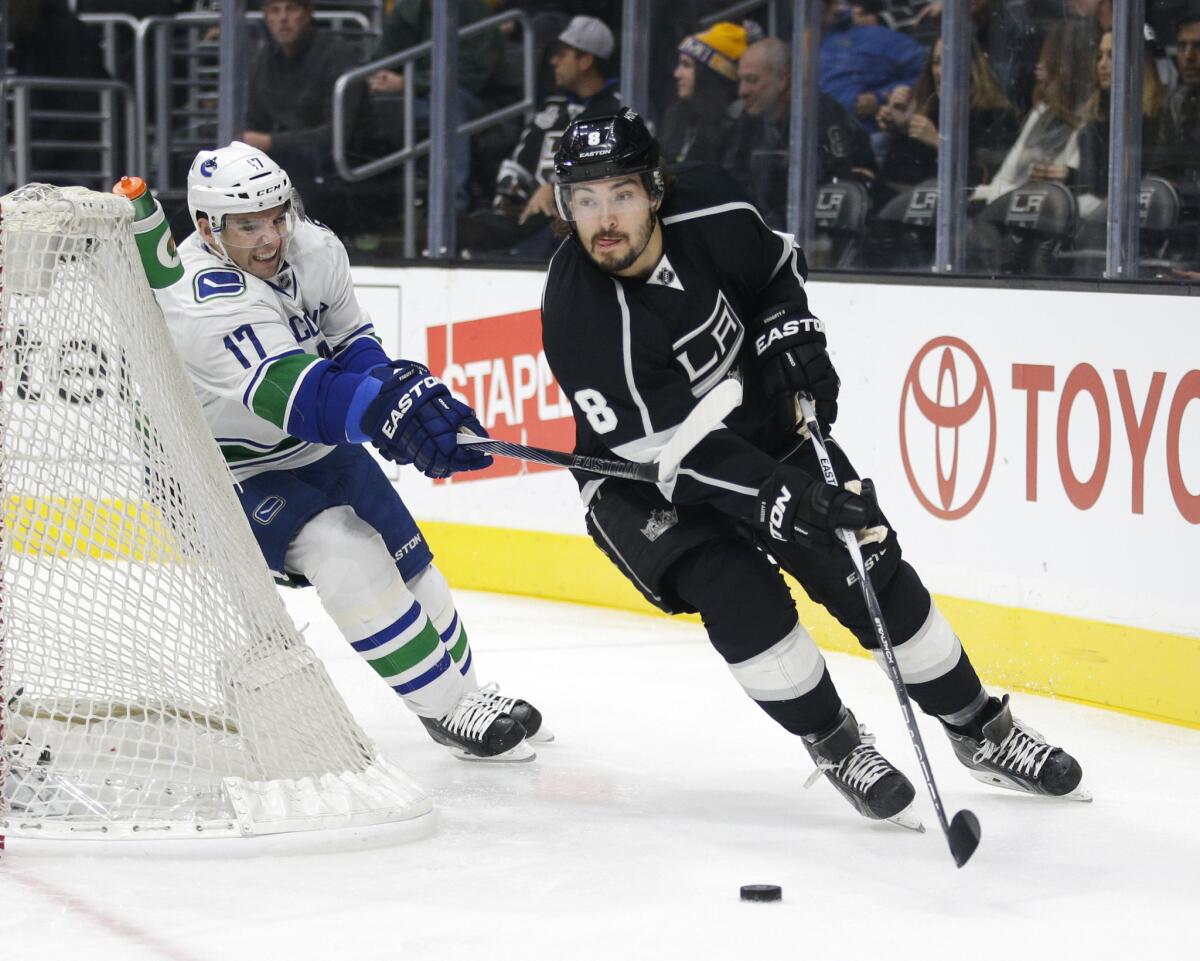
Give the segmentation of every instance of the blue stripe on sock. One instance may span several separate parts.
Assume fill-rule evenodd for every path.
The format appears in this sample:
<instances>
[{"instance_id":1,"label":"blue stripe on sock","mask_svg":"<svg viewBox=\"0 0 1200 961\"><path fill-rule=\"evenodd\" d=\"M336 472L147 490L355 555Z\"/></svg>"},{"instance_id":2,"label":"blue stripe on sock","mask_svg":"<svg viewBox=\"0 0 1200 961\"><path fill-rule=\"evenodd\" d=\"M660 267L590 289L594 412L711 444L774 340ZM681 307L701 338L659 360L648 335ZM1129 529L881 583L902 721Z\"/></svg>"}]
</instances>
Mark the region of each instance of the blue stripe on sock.
<instances>
[{"instance_id":1,"label":"blue stripe on sock","mask_svg":"<svg viewBox=\"0 0 1200 961\"><path fill-rule=\"evenodd\" d=\"M370 651L390 642L409 628L423 613L419 603L414 602L410 609L396 621L382 630L362 640L353 642L351 646L356 652L363 653Z\"/></svg>"},{"instance_id":2,"label":"blue stripe on sock","mask_svg":"<svg viewBox=\"0 0 1200 961\"><path fill-rule=\"evenodd\" d=\"M440 660L431 668L413 680L393 687L396 692L402 695L410 694L429 684L447 670L452 662L447 651Z\"/></svg>"},{"instance_id":3,"label":"blue stripe on sock","mask_svg":"<svg viewBox=\"0 0 1200 961\"><path fill-rule=\"evenodd\" d=\"M468 648L467 656L460 668L461 673L466 677L471 665L473 656L471 650Z\"/></svg>"},{"instance_id":4,"label":"blue stripe on sock","mask_svg":"<svg viewBox=\"0 0 1200 961\"><path fill-rule=\"evenodd\" d=\"M445 632L441 632L440 636L443 641L448 643L454 635L458 627L459 621L457 613L456 611L450 625Z\"/></svg>"}]
</instances>

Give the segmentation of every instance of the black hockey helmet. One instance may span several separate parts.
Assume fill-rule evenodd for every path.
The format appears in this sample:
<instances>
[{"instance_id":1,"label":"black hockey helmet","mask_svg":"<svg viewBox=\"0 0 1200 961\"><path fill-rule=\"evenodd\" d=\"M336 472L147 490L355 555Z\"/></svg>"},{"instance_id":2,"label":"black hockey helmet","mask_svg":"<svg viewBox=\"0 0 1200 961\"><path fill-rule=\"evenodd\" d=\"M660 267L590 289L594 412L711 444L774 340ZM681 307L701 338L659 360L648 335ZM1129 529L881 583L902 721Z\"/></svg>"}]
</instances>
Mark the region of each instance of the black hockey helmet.
<instances>
[{"instance_id":1,"label":"black hockey helmet","mask_svg":"<svg viewBox=\"0 0 1200 961\"><path fill-rule=\"evenodd\" d=\"M623 107L617 114L574 120L565 130L554 158L556 186L555 194L560 216L565 220L572 220L570 204L570 187L575 184L637 174L641 177L652 200L662 199L664 185L663 177L659 162L659 145L638 113L629 107Z\"/></svg>"}]
</instances>

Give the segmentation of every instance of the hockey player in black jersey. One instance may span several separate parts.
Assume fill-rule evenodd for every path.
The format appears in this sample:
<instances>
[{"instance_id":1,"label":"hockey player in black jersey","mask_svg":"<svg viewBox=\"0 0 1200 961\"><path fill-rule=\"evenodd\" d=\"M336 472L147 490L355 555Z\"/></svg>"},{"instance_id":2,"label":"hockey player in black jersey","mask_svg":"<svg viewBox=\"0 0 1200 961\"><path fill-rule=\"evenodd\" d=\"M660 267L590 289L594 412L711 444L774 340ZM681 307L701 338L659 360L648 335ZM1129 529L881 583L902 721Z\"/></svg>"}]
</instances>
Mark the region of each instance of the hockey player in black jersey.
<instances>
[{"instance_id":1,"label":"hockey player in black jersey","mask_svg":"<svg viewBox=\"0 0 1200 961\"><path fill-rule=\"evenodd\" d=\"M779 568L783 568L878 657L877 644L848 554L834 536L838 527L857 531L908 693L924 712L940 719L960 760L981 780L1035 794L1084 798L1079 763L1013 717L1006 699L987 694L957 636L937 608L876 504L873 485L859 476L834 440L828 446L838 478L853 478L842 491L824 484L810 442L796 430L795 393L811 394L824 427L836 421L839 380L826 351L825 325L810 312L804 286L807 263L791 237L771 231L737 186L718 167L684 167L674 175L659 163L658 146L638 115L627 108L614 116L577 120L568 127L556 157L556 199L560 215L573 229L550 262L542 306L545 354L576 415L578 453L652 462L700 397L728 376L743 380L743 403L690 451L671 483L659 485L579 475L588 529L597 545L654 605L669 613L699 611L711 642L748 695L786 730L800 736L818 768L862 815L916 827L911 782L873 747L874 739L841 701L819 650L801 623Z\"/></svg>"}]
</instances>

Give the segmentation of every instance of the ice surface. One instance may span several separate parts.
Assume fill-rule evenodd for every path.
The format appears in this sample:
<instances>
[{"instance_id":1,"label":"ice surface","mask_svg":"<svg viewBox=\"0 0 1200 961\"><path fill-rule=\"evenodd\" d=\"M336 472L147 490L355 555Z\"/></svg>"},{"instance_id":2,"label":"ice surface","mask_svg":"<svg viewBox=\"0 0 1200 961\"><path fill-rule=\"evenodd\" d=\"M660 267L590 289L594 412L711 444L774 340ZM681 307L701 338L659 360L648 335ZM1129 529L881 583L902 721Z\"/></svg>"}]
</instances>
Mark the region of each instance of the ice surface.
<instances>
[{"instance_id":1,"label":"ice surface","mask_svg":"<svg viewBox=\"0 0 1200 961\"><path fill-rule=\"evenodd\" d=\"M968 866L956 870L935 821L890 685L872 661L830 654L830 668L845 700L879 736L879 747L916 782L926 835L864 821L823 781L803 791L811 765L804 750L743 695L696 625L576 606L469 592L458 596L481 676L536 703L557 735L532 764L498 767L458 762L429 740L418 723L339 638L310 591L285 591L286 600L363 724L386 752L433 795L440 819L432 836L397 846L285 857L52 857L15 839L0 864L0 939L7 957L281 961L545 959L866 959L870 961L1196 957L1190 912L1200 906L1200 832L1194 812L1200 789L1200 732L1021 694L1013 700L1017 715L1081 757L1094 804L1033 799L979 785L959 767L933 721L922 725L947 809L971 808L983 822L983 841ZM782 884L782 903L739 903L740 884Z\"/></svg>"}]
</instances>

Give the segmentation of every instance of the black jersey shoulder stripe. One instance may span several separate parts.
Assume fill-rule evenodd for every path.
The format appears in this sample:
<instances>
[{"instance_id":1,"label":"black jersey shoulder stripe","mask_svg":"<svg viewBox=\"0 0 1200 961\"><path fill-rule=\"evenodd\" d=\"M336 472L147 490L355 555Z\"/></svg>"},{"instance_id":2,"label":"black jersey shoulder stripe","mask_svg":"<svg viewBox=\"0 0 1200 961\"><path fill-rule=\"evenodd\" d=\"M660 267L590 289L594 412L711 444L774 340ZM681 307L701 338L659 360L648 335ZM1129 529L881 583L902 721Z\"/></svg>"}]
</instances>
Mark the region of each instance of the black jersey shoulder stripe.
<instances>
[{"instance_id":1,"label":"black jersey shoulder stripe","mask_svg":"<svg viewBox=\"0 0 1200 961\"><path fill-rule=\"evenodd\" d=\"M717 215L735 210L743 209L751 211L761 220L761 214L753 204L745 201L735 201L714 206L667 216L661 219L664 225L668 225L697 218Z\"/></svg>"}]
</instances>

